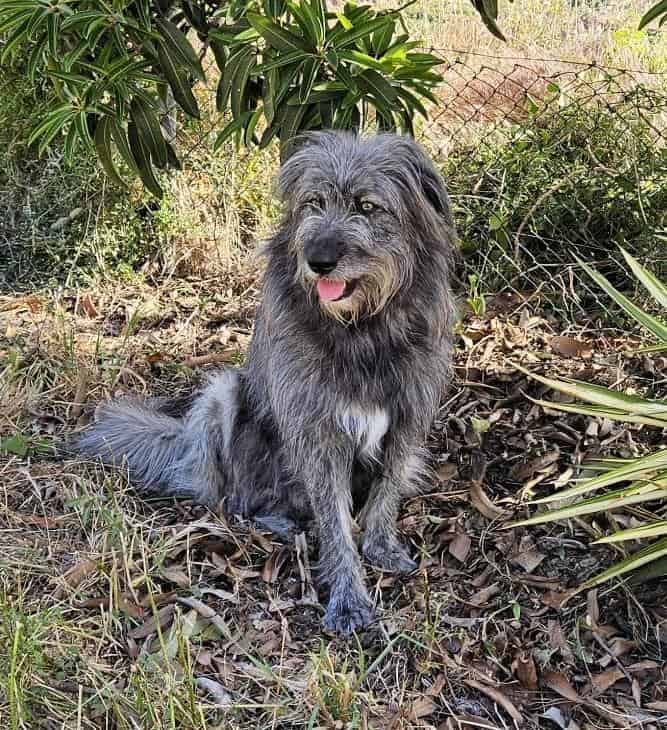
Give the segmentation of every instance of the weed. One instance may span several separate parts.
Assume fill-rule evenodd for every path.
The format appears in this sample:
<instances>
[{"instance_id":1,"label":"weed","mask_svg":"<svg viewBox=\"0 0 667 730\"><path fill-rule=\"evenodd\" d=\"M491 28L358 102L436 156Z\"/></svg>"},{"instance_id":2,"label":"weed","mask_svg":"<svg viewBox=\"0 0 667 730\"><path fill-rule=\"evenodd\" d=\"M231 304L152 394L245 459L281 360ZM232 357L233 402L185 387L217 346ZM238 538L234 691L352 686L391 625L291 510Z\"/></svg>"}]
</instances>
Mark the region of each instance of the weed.
<instances>
[{"instance_id":1,"label":"weed","mask_svg":"<svg viewBox=\"0 0 667 730\"><path fill-rule=\"evenodd\" d=\"M322 643L319 653L311 657L313 668L310 683L310 693L314 707L311 719L311 725L315 718L320 719L319 725L326 723L351 729L359 727L361 715L361 695L359 691L359 673L349 666L347 658L343 660L342 664L338 662L330 647Z\"/></svg>"}]
</instances>

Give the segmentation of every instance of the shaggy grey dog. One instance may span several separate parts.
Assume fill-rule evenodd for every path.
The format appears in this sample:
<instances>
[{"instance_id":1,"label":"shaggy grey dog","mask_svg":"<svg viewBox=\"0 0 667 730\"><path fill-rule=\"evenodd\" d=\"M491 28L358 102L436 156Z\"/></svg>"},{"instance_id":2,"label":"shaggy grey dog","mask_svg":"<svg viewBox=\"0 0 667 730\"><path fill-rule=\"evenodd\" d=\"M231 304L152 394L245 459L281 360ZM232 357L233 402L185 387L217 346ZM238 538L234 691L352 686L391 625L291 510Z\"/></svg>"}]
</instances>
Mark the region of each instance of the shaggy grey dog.
<instances>
[{"instance_id":1,"label":"shaggy grey dog","mask_svg":"<svg viewBox=\"0 0 667 730\"><path fill-rule=\"evenodd\" d=\"M158 402L117 401L99 408L97 421L79 440L79 450L112 463L126 463L132 477L150 491L192 499L227 512L257 519L278 530L293 521L314 519L319 537L319 567L330 594L324 622L327 628L345 635L373 621L373 610L353 534L353 503L364 503L358 518L363 534L360 547L367 561L387 571L412 571L416 566L397 536L396 521L401 499L413 492L424 472L423 444L449 378L453 303L449 280L455 237L445 185L422 149L409 138L387 134L364 138L329 131L308 136L283 166L279 176L279 190L286 207L285 218L266 248L268 263L246 367L215 374L181 420L167 414Z\"/></svg>"}]
</instances>

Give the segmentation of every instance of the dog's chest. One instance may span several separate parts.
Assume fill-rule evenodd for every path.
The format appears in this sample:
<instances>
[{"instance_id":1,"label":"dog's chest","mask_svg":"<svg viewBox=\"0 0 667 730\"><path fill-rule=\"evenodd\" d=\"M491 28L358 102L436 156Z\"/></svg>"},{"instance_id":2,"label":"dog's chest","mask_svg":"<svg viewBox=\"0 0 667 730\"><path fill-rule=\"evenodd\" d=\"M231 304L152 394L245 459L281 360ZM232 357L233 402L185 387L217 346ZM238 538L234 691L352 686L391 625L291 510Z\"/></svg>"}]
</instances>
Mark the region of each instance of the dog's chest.
<instances>
[{"instance_id":1,"label":"dog's chest","mask_svg":"<svg viewBox=\"0 0 667 730\"><path fill-rule=\"evenodd\" d=\"M358 404L351 404L340 409L337 413L337 421L339 426L352 440L355 444L359 455L370 458L375 458L379 457L382 440L389 427L389 416L386 409L378 407L365 407Z\"/></svg>"}]
</instances>

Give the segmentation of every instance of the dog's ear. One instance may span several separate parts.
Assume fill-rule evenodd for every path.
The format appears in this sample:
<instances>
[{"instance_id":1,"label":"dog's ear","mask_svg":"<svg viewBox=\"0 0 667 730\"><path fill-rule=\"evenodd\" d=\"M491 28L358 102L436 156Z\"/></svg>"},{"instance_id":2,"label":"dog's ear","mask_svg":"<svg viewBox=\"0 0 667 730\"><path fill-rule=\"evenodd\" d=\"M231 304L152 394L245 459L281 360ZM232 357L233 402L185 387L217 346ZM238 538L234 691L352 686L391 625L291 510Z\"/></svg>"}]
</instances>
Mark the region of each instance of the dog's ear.
<instances>
[{"instance_id":1,"label":"dog's ear","mask_svg":"<svg viewBox=\"0 0 667 730\"><path fill-rule=\"evenodd\" d=\"M416 169L424 195L437 213L448 221L451 219L450 203L449 198L443 177L429 158L424 151L415 144Z\"/></svg>"},{"instance_id":2,"label":"dog's ear","mask_svg":"<svg viewBox=\"0 0 667 730\"><path fill-rule=\"evenodd\" d=\"M448 222L451 221L450 201L443 177L425 151L413 138L401 135L399 145L408 168L416 179L411 182L413 187L419 188L423 196L437 214Z\"/></svg>"}]
</instances>

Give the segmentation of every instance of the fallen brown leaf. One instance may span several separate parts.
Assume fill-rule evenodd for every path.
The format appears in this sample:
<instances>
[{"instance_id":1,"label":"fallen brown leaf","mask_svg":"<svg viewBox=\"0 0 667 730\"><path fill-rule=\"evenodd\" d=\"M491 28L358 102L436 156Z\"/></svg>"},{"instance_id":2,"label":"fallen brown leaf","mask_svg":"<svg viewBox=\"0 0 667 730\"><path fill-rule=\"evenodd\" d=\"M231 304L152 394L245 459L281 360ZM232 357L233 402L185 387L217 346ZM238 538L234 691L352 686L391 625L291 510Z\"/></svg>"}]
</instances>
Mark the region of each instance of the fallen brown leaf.
<instances>
[{"instance_id":1,"label":"fallen brown leaf","mask_svg":"<svg viewBox=\"0 0 667 730\"><path fill-rule=\"evenodd\" d=\"M433 714L438 706L432 698L425 695L415 700L410 704L408 712L408 717L413 720L418 720L421 718L429 716Z\"/></svg>"},{"instance_id":2,"label":"fallen brown leaf","mask_svg":"<svg viewBox=\"0 0 667 730\"><path fill-rule=\"evenodd\" d=\"M271 598L267 607L269 612L274 613L284 613L293 609L298 605L296 599L292 598L283 599L281 598Z\"/></svg>"},{"instance_id":3,"label":"fallen brown leaf","mask_svg":"<svg viewBox=\"0 0 667 730\"><path fill-rule=\"evenodd\" d=\"M24 523L28 525L32 525L48 529L54 529L62 525L66 518L65 516L52 516L32 514L33 515L27 515L17 514L16 516Z\"/></svg>"},{"instance_id":4,"label":"fallen brown leaf","mask_svg":"<svg viewBox=\"0 0 667 730\"><path fill-rule=\"evenodd\" d=\"M597 599L597 589L588 590L587 597L587 617L589 625L593 629L597 628L599 621L599 607Z\"/></svg>"},{"instance_id":5,"label":"fallen brown leaf","mask_svg":"<svg viewBox=\"0 0 667 730\"><path fill-rule=\"evenodd\" d=\"M308 555L308 549L305 532L299 532L294 538L298 568L300 573L302 600L316 603L318 600L317 592L314 586Z\"/></svg>"},{"instance_id":6,"label":"fallen brown leaf","mask_svg":"<svg viewBox=\"0 0 667 730\"><path fill-rule=\"evenodd\" d=\"M572 686L566 677L562 673L554 671L544 671L541 676L541 684L551 689L561 696L573 702L582 702L581 698L577 691Z\"/></svg>"},{"instance_id":7,"label":"fallen brown leaf","mask_svg":"<svg viewBox=\"0 0 667 730\"><path fill-rule=\"evenodd\" d=\"M145 638L151 634L156 632L158 626L162 629L166 628L173 619L175 608L175 604L169 604L161 609L155 614L151 615L145 622L129 631L128 634L132 639L138 639Z\"/></svg>"},{"instance_id":8,"label":"fallen brown leaf","mask_svg":"<svg viewBox=\"0 0 667 730\"><path fill-rule=\"evenodd\" d=\"M242 568L234 565L228 560L227 571L227 575L238 581L243 581L249 579L261 577L260 571Z\"/></svg>"},{"instance_id":9,"label":"fallen brown leaf","mask_svg":"<svg viewBox=\"0 0 667 730\"><path fill-rule=\"evenodd\" d=\"M156 363L161 362L167 359L167 355L159 350L158 352L154 352L150 354L146 357L147 362L152 365Z\"/></svg>"},{"instance_id":10,"label":"fallen brown leaf","mask_svg":"<svg viewBox=\"0 0 667 730\"><path fill-rule=\"evenodd\" d=\"M545 590L557 590L560 586L560 582L557 577L552 577L536 575L522 575L512 575L512 579L525 585L532 586Z\"/></svg>"},{"instance_id":11,"label":"fallen brown leaf","mask_svg":"<svg viewBox=\"0 0 667 730\"><path fill-rule=\"evenodd\" d=\"M498 583L494 583L478 591L469 597L467 602L477 607L479 607L487 603L489 599L496 595L501 591Z\"/></svg>"},{"instance_id":12,"label":"fallen brown leaf","mask_svg":"<svg viewBox=\"0 0 667 730\"><path fill-rule=\"evenodd\" d=\"M168 567L162 568L160 572L161 577L181 588L186 588L190 587L191 583L190 579L186 572L180 568L172 566Z\"/></svg>"},{"instance_id":13,"label":"fallen brown leaf","mask_svg":"<svg viewBox=\"0 0 667 730\"><path fill-rule=\"evenodd\" d=\"M209 678L203 677L197 677L196 682L197 686L209 694L215 701L215 705L223 707L228 706L233 703L233 697L225 687L221 683Z\"/></svg>"},{"instance_id":14,"label":"fallen brown leaf","mask_svg":"<svg viewBox=\"0 0 667 730\"><path fill-rule=\"evenodd\" d=\"M215 610L201 601L193 597L178 597L177 602L190 608L197 612L202 617L208 620L219 632L223 637L231 641L235 641L229 626Z\"/></svg>"},{"instance_id":15,"label":"fallen brown leaf","mask_svg":"<svg viewBox=\"0 0 667 730\"><path fill-rule=\"evenodd\" d=\"M526 462L517 464L510 472L511 477L520 482L527 480L534 476L540 471L548 467L557 461L560 456L560 450L556 448Z\"/></svg>"},{"instance_id":16,"label":"fallen brown leaf","mask_svg":"<svg viewBox=\"0 0 667 730\"><path fill-rule=\"evenodd\" d=\"M271 539L268 538L261 530L253 529L251 531L251 535L252 541L260 547L268 555L272 553L274 549L274 546Z\"/></svg>"},{"instance_id":17,"label":"fallen brown leaf","mask_svg":"<svg viewBox=\"0 0 667 730\"><path fill-rule=\"evenodd\" d=\"M574 656L565 636L564 636L562 628L559 622L555 620L548 620L547 629L552 645L558 649L563 659L568 662L574 662Z\"/></svg>"},{"instance_id":18,"label":"fallen brown leaf","mask_svg":"<svg viewBox=\"0 0 667 730\"><path fill-rule=\"evenodd\" d=\"M491 699L499 705L518 723L522 723L523 719L521 714L514 704L504 695L499 690L483 684L471 679L464 679L465 684L477 690Z\"/></svg>"},{"instance_id":19,"label":"fallen brown leaf","mask_svg":"<svg viewBox=\"0 0 667 730\"><path fill-rule=\"evenodd\" d=\"M538 686L536 665L532 656L529 652L519 652L515 658L512 666L521 685L527 689L536 690Z\"/></svg>"},{"instance_id":20,"label":"fallen brown leaf","mask_svg":"<svg viewBox=\"0 0 667 730\"><path fill-rule=\"evenodd\" d=\"M92 319L97 317L99 314L98 310L90 294L85 294L79 298L78 303L79 314L83 313L88 317Z\"/></svg>"},{"instance_id":21,"label":"fallen brown leaf","mask_svg":"<svg viewBox=\"0 0 667 730\"><path fill-rule=\"evenodd\" d=\"M602 672L591 677L591 689L593 694L596 695L601 694L618 681L625 677L625 673L619 669L615 668Z\"/></svg>"},{"instance_id":22,"label":"fallen brown leaf","mask_svg":"<svg viewBox=\"0 0 667 730\"><path fill-rule=\"evenodd\" d=\"M281 636L275 635L267 635L266 637L262 637L261 643L258 647L257 650L260 655L264 657L279 655L283 644Z\"/></svg>"},{"instance_id":23,"label":"fallen brown leaf","mask_svg":"<svg viewBox=\"0 0 667 730\"><path fill-rule=\"evenodd\" d=\"M211 667L213 662L213 653L209 650L205 649L199 651L196 655L196 662L202 666Z\"/></svg>"},{"instance_id":24,"label":"fallen brown leaf","mask_svg":"<svg viewBox=\"0 0 667 730\"><path fill-rule=\"evenodd\" d=\"M656 662L652 660L645 660L632 664L626 667L626 671L629 673L641 673L658 669L660 665Z\"/></svg>"},{"instance_id":25,"label":"fallen brown leaf","mask_svg":"<svg viewBox=\"0 0 667 730\"><path fill-rule=\"evenodd\" d=\"M637 643L634 641L620 637L615 637L609 641L610 649L614 657L620 657L628 653L637 647Z\"/></svg>"},{"instance_id":26,"label":"fallen brown leaf","mask_svg":"<svg viewBox=\"0 0 667 730\"><path fill-rule=\"evenodd\" d=\"M289 554L285 547L281 547L270 554L263 567L261 576L264 581L271 584L276 582L281 569L285 562Z\"/></svg>"},{"instance_id":27,"label":"fallen brown leaf","mask_svg":"<svg viewBox=\"0 0 667 730\"><path fill-rule=\"evenodd\" d=\"M495 566L491 565L487 565L483 570L470 580L470 584L476 588L480 588L488 584L490 577L494 574L495 570Z\"/></svg>"},{"instance_id":28,"label":"fallen brown leaf","mask_svg":"<svg viewBox=\"0 0 667 730\"><path fill-rule=\"evenodd\" d=\"M470 499L471 503L476 510L485 517L492 520L504 517L509 513L496 505L487 495L484 490L483 482L475 480L470 482Z\"/></svg>"},{"instance_id":29,"label":"fallen brown leaf","mask_svg":"<svg viewBox=\"0 0 667 730\"><path fill-rule=\"evenodd\" d=\"M566 336L554 336L549 343L553 352L568 358L581 358L588 359L592 357L593 351L591 344L585 341Z\"/></svg>"},{"instance_id":30,"label":"fallen brown leaf","mask_svg":"<svg viewBox=\"0 0 667 730\"><path fill-rule=\"evenodd\" d=\"M521 540L516 553L510 558L510 562L521 567L528 573L532 573L541 563L545 559L546 555L538 551L532 538L528 535L524 535Z\"/></svg>"},{"instance_id":31,"label":"fallen brown leaf","mask_svg":"<svg viewBox=\"0 0 667 730\"><path fill-rule=\"evenodd\" d=\"M564 591L548 591L543 594L541 598L543 604L555 609L561 609L573 596L577 594L578 590L577 588Z\"/></svg>"},{"instance_id":32,"label":"fallen brown leaf","mask_svg":"<svg viewBox=\"0 0 667 730\"><path fill-rule=\"evenodd\" d=\"M22 300L32 314L36 314L40 312L43 308L43 304L41 300L35 296L29 296Z\"/></svg>"},{"instance_id":33,"label":"fallen brown leaf","mask_svg":"<svg viewBox=\"0 0 667 730\"><path fill-rule=\"evenodd\" d=\"M425 694L434 697L439 695L442 691L446 683L446 676L443 674L438 674L436 678L431 686L427 690L426 688Z\"/></svg>"},{"instance_id":34,"label":"fallen brown leaf","mask_svg":"<svg viewBox=\"0 0 667 730\"><path fill-rule=\"evenodd\" d=\"M130 594L122 594L118 600L118 608L128 615L136 619L140 619L144 617L145 613L144 607L135 603ZM102 608L109 609L111 602L111 596L101 596L84 600L73 604L75 608Z\"/></svg>"},{"instance_id":35,"label":"fallen brown leaf","mask_svg":"<svg viewBox=\"0 0 667 730\"><path fill-rule=\"evenodd\" d=\"M166 592L146 594L140 601L140 605L146 608L152 608L152 606L156 606L161 607L169 603L173 603L178 594L176 590L166 591Z\"/></svg>"},{"instance_id":36,"label":"fallen brown leaf","mask_svg":"<svg viewBox=\"0 0 667 730\"><path fill-rule=\"evenodd\" d=\"M238 594L218 589L205 587L200 589L201 595L212 595L236 606L239 602L239 598Z\"/></svg>"},{"instance_id":37,"label":"fallen brown leaf","mask_svg":"<svg viewBox=\"0 0 667 730\"><path fill-rule=\"evenodd\" d=\"M62 583L56 588L55 593L56 597L61 597L64 593L64 584L70 587L75 587L81 583L85 578L95 572L98 568L98 564L90 559L86 559L76 564L70 568L59 578L54 578L55 581L62 580Z\"/></svg>"},{"instance_id":38,"label":"fallen brown leaf","mask_svg":"<svg viewBox=\"0 0 667 730\"><path fill-rule=\"evenodd\" d=\"M459 532L449 544L448 551L455 559L462 563L465 561L470 551L472 543L471 538L467 535Z\"/></svg>"}]
</instances>

